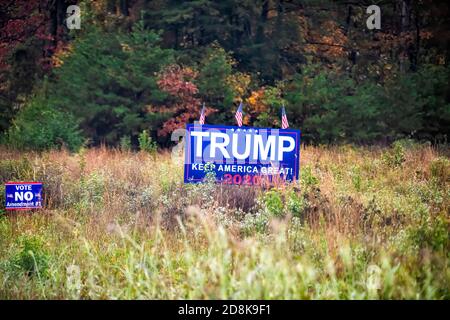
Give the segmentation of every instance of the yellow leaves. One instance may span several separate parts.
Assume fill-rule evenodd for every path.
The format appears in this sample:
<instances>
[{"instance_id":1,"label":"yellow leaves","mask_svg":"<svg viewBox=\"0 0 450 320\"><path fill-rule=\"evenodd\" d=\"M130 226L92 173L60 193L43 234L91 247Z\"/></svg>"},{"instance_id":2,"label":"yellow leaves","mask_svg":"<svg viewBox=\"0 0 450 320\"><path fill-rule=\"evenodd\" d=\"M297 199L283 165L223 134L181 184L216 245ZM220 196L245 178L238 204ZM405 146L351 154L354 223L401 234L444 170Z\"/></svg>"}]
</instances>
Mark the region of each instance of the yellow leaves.
<instances>
[{"instance_id":1,"label":"yellow leaves","mask_svg":"<svg viewBox=\"0 0 450 320\"><path fill-rule=\"evenodd\" d=\"M250 97L249 96L246 100L247 106L247 111L250 117L255 118L262 113L268 111L268 106L264 103L263 99L264 99L265 90L264 88L260 88L260 89L251 92ZM245 118L244 121L245 123Z\"/></svg>"},{"instance_id":2,"label":"yellow leaves","mask_svg":"<svg viewBox=\"0 0 450 320\"><path fill-rule=\"evenodd\" d=\"M193 69L193 68L188 66L184 66L183 69L183 71L185 75L185 77L194 79L195 78L197 77L198 73L199 72Z\"/></svg>"},{"instance_id":3,"label":"yellow leaves","mask_svg":"<svg viewBox=\"0 0 450 320\"><path fill-rule=\"evenodd\" d=\"M247 100L250 105L256 105L257 102L255 96L255 92L253 92L251 98L250 96Z\"/></svg>"},{"instance_id":4,"label":"yellow leaves","mask_svg":"<svg viewBox=\"0 0 450 320\"><path fill-rule=\"evenodd\" d=\"M246 99L246 101L252 111L256 113L259 113L264 111L267 110L267 106L263 103L262 99L264 96L264 87L260 89L252 92L249 98Z\"/></svg>"},{"instance_id":5,"label":"yellow leaves","mask_svg":"<svg viewBox=\"0 0 450 320\"><path fill-rule=\"evenodd\" d=\"M130 46L128 44L124 43L120 43L120 45L122 49L123 52L131 52L132 50Z\"/></svg>"},{"instance_id":6,"label":"yellow leaves","mask_svg":"<svg viewBox=\"0 0 450 320\"><path fill-rule=\"evenodd\" d=\"M321 24L320 27L312 28L308 25L307 27L308 31L305 36L307 44L304 47L304 51L314 57L324 57L331 61L346 58L347 54L348 37L345 34L336 21L329 20Z\"/></svg>"},{"instance_id":7,"label":"yellow leaves","mask_svg":"<svg viewBox=\"0 0 450 320\"><path fill-rule=\"evenodd\" d=\"M61 67L64 63L64 59L69 56L72 52L73 48L72 44L65 44L61 42L59 42L56 47L55 52L51 59L52 66L56 68Z\"/></svg>"},{"instance_id":8,"label":"yellow leaves","mask_svg":"<svg viewBox=\"0 0 450 320\"><path fill-rule=\"evenodd\" d=\"M226 83L230 86L237 96L238 97L245 95L251 82L251 76L245 73L237 72L236 73L229 75L226 79Z\"/></svg>"},{"instance_id":9,"label":"yellow leaves","mask_svg":"<svg viewBox=\"0 0 450 320\"><path fill-rule=\"evenodd\" d=\"M62 66L64 62L63 61L63 60L58 57L59 56L56 56L56 55L51 58L51 62L53 66L53 67L57 68Z\"/></svg>"}]
</instances>

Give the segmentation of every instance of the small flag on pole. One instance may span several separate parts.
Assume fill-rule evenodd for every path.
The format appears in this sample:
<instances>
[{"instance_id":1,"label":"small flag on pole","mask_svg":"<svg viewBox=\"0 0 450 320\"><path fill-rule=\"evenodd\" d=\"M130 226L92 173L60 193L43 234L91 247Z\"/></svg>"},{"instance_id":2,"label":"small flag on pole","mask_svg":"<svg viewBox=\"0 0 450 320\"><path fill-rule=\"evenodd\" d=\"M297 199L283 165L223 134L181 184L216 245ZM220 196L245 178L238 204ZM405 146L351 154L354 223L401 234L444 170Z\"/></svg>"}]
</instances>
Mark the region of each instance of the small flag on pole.
<instances>
[{"instance_id":1,"label":"small flag on pole","mask_svg":"<svg viewBox=\"0 0 450 320\"><path fill-rule=\"evenodd\" d=\"M238 126L241 127L242 125L243 116L242 109L242 101L239 106L237 111L236 112L235 116Z\"/></svg>"},{"instance_id":2,"label":"small flag on pole","mask_svg":"<svg viewBox=\"0 0 450 320\"><path fill-rule=\"evenodd\" d=\"M206 124L205 123L205 113L206 107L205 109L205 105L203 102L203 105L200 116L199 123L202 125Z\"/></svg>"},{"instance_id":3,"label":"small flag on pole","mask_svg":"<svg viewBox=\"0 0 450 320\"><path fill-rule=\"evenodd\" d=\"M282 110L282 129L287 129L289 126L288 119L287 121L287 116L285 111L285 107L283 105Z\"/></svg>"}]
</instances>

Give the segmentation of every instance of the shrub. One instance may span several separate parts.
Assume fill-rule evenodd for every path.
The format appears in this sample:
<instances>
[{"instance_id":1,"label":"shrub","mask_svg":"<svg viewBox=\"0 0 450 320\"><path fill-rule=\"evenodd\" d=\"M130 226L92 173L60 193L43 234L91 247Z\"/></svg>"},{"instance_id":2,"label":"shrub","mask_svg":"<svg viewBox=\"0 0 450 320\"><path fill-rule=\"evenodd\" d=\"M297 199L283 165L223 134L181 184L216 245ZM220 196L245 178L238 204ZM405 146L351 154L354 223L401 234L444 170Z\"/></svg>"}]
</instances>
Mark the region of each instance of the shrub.
<instances>
[{"instance_id":1,"label":"shrub","mask_svg":"<svg viewBox=\"0 0 450 320\"><path fill-rule=\"evenodd\" d=\"M241 224L240 232L244 236L251 236L255 234L255 232L262 234L266 232L269 224L269 217L267 213L263 212L258 212L255 214L246 214Z\"/></svg>"},{"instance_id":2,"label":"shrub","mask_svg":"<svg viewBox=\"0 0 450 320\"><path fill-rule=\"evenodd\" d=\"M143 130L139 136L138 139L139 143L139 147L141 151L147 152L151 154L155 154L157 150L157 146L156 142L152 140L152 139L148 134L147 130Z\"/></svg>"},{"instance_id":3,"label":"shrub","mask_svg":"<svg viewBox=\"0 0 450 320\"><path fill-rule=\"evenodd\" d=\"M126 152L126 151L130 151L132 146L131 141L131 140L130 136L122 136L119 143L120 147L120 150Z\"/></svg>"},{"instance_id":4,"label":"shrub","mask_svg":"<svg viewBox=\"0 0 450 320\"><path fill-rule=\"evenodd\" d=\"M357 166L353 166L350 174L351 174L352 183L356 191L361 191L362 183L361 169Z\"/></svg>"},{"instance_id":5,"label":"shrub","mask_svg":"<svg viewBox=\"0 0 450 320\"><path fill-rule=\"evenodd\" d=\"M399 145L405 150L417 150L424 145L424 144L412 139L408 139L404 138L406 139L400 139L395 142L395 143Z\"/></svg>"},{"instance_id":6,"label":"shrub","mask_svg":"<svg viewBox=\"0 0 450 320\"><path fill-rule=\"evenodd\" d=\"M292 191L288 193L287 198L287 208L291 214L295 217L300 217L301 215L304 211L306 207L306 202L304 198L300 195Z\"/></svg>"},{"instance_id":7,"label":"shrub","mask_svg":"<svg viewBox=\"0 0 450 320\"><path fill-rule=\"evenodd\" d=\"M42 150L65 147L72 151L76 150L83 144L83 139L73 116L50 107L48 105L44 98L39 96L32 99L30 103L23 109L18 114L7 134L6 142L13 147L21 149Z\"/></svg>"},{"instance_id":8,"label":"shrub","mask_svg":"<svg viewBox=\"0 0 450 320\"><path fill-rule=\"evenodd\" d=\"M440 216L436 217L427 216L423 216L420 223L416 226L409 227L407 232L409 241L417 248L424 248L428 247L436 251L441 250L447 250L450 248L449 233L449 228L450 226L448 222L445 218Z\"/></svg>"},{"instance_id":9,"label":"shrub","mask_svg":"<svg viewBox=\"0 0 450 320\"><path fill-rule=\"evenodd\" d=\"M394 142L391 149L383 154L383 162L389 167L393 168L400 167L406 159L405 158L405 150L401 142L397 141L395 142Z\"/></svg>"},{"instance_id":10,"label":"shrub","mask_svg":"<svg viewBox=\"0 0 450 320\"><path fill-rule=\"evenodd\" d=\"M81 179L79 187L80 187L81 197L81 201L79 202L85 203L90 205L95 204L100 204L104 201L105 181L103 176L97 172L93 172L84 179Z\"/></svg>"},{"instance_id":11,"label":"shrub","mask_svg":"<svg viewBox=\"0 0 450 320\"><path fill-rule=\"evenodd\" d=\"M28 180L32 178L33 172L33 167L31 163L27 158L23 157L23 158L16 160L0 160L0 183L2 183L14 180Z\"/></svg>"},{"instance_id":12,"label":"shrub","mask_svg":"<svg viewBox=\"0 0 450 320\"><path fill-rule=\"evenodd\" d=\"M450 175L450 163L449 159L443 157L439 157L439 158L433 160L430 164L430 171L432 178L436 180L440 185L445 185L448 181L449 183Z\"/></svg>"},{"instance_id":13,"label":"shrub","mask_svg":"<svg viewBox=\"0 0 450 320\"><path fill-rule=\"evenodd\" d=\"M13 271L26 273L29 276L35 276L42 277L47 275L48 268L49 256L48 252L44 249L44 242L38 237L26 235L19 237L18 241L19 250L10 258L10 267Z\"/></svg>"},{"instance_id":14,"label":"shrub","mask_svg":"<svg viewBox=\"0 0 450 320\"><path fill-rule=\"evenodd\" d=\"M319 181L317 177L315 177L310 166L305 166L301 168L301 186L305 188L314 187L317 185L318 185Z\"/></svg>"},{"instance_id":15,"label":"shrub","mask_svg":"<svg viewBox=\"0 0 450 320\"><path fill-rule=\"evenodd\" d=\"M263 196L263 201L265 209L272 215L276 216L280 216L284 215L284 202L283 202L281 193L278 190L274 189L265 193L264 198Z\"/></svg>"},{"instance_id":16,"label":"shrub","mask_svg":"<svg viewBox=\"0 0 450 320\"><path fill-rule=\"evenodd\" d=\"M241 210L246 213L254 212L257 208L257 198L259 190L252 186L245 186L237 187L233 185L216 184L214 192L214 197L219 205L225 207L229 209Z\"/></svg>"}]
</instances>

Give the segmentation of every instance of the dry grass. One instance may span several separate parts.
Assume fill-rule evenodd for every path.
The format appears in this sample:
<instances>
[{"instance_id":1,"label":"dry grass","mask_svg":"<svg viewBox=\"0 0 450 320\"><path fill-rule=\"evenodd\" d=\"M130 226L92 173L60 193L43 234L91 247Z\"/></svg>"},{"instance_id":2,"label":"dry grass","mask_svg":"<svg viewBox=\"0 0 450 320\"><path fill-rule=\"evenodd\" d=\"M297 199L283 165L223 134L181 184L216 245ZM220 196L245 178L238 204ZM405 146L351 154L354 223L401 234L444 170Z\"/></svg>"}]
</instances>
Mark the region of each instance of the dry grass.
<instances>
[{"instance_id":1,"label":"dry grass","mask_svg":"<svg viewBox=\"0 0 450 320\"><path fill-rule=\"evenodd\" d=\"M211 184L183 185L183 164L172 160L168 152L155 156L100 148L83 150L76 155L57 150L41 154L1 150L0 175L3 180L41 180L45 183L46 209L31 213L8 213L0 217L0 298L279 298L414 298L449 299L449 171L448 148L438 150L428 146L413 145L406 148L303 147L301 151L301 180L299 184L268 189Z\"/></svg>"}]
</instances>

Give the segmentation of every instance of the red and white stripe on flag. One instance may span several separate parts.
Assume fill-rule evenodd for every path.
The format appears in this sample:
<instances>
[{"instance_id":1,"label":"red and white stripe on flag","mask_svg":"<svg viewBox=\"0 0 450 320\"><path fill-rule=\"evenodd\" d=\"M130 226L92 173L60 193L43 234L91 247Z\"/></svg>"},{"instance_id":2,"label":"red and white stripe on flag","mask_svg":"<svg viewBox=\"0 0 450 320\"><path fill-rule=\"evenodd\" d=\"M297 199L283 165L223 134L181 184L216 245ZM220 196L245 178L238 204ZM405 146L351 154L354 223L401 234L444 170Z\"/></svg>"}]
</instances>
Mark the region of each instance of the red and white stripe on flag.
<instances>
[{"instance_id":1,"label":"red and white stripe on flag","mask_svg":"<svg viewBox=\"0 0 450 320\"><path fill-rule=\"evenodd\" d=\"M285 110L285 109L283 106L282 113L282 129L287 129L289 126L288 119L287 121L287 116Z\"/></svg>"},{"instance_id":2,"label":"red and white stripe on flag","mask_svg":"<svg viewBox=\"0 0 450 320\"><path fill-rule=\"evenodd\" d=\"M289 127L289 125L286 114L285 113L282 117L282 129L285 129Z\"/></svg>"},{"instance_id":3,"label":"red and white stripe on flag","mask_svg":"<svg viewBox=\"0 0 450 320\"><path fill-rule=\"evenodd\" d=\"M200 116L200 117L199 121L201 125L205 124L205 115L203 111Z\"/></svg>"},{"instance_id":4,"label":"red and white stripe on flag","mask_svg":"<svg viewBox=\"0 0 450 320\"><path fill-rule=\"evenodd\" d=\"M205 124L205 106L203 103L203 105L200 116L199 121L199 122L201 125Z\"/></svg>"},{"instance_id":5,"label":"red and white stripe on flag","mask_svg":"<svg viewBox=\"0 0 450 320\"><path fill-rule=\"evenodd\" d=\"M237 121L238 126L241 127L242 125L242 113L239 111L237 111L235 117Z\"/></svg>"},{"instance_id":6,"label":"red and white stripe on flag","mask_svg":"<svg viewBox=\"0 0 450 320\"><path fill-rule=\"evenodd\" d=\"M236 120L239 127L241 127L243 123L243 119L242 106L242 102L241 102L237 111L235 115Z\"/></svg>"}]
</instances>

